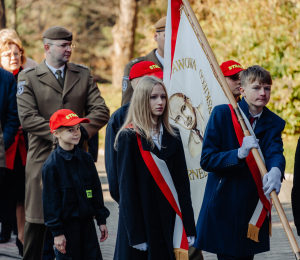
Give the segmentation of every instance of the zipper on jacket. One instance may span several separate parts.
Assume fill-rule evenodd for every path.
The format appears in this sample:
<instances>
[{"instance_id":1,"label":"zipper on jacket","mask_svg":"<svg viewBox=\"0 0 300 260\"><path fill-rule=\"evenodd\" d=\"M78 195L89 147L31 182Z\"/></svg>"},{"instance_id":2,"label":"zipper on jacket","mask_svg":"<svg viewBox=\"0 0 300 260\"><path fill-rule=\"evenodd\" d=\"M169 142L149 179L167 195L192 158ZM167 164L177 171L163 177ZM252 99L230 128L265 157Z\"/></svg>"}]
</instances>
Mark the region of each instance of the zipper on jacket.
<instances>
[{"instance_id":1,"label":"zipper on jacket","mask_svg":"<svg viewBox=\"0 0 300 260\"><path fill-rule=\"evenodd\" d=\"M214 202L214 200L216 196L218 190L222 182L223 177L221 177L216 189L213 196L211 204L215 203Z\"/></svg>"}]
</instances>

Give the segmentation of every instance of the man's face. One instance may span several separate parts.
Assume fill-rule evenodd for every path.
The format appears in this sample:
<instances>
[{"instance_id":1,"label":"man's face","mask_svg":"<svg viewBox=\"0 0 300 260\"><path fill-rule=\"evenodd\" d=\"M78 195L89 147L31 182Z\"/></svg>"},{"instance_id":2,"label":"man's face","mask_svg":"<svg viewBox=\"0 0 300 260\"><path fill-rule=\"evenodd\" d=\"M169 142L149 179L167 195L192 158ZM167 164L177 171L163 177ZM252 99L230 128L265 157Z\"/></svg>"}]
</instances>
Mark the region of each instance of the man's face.
<instances>
[{"instance_id":1,"label":"man's face","mask_svg":"<svg viewBox=\"0 0 300 260\"><path fill-rule=\"evenodd\" d=\"M162 32L156 32L154 36L154 38L158 45L158 50L163 54L164 54L164 50L165 38L165 33L164 31Z\"/></svg>"},{"instance_id":2,"label":"man's face","mask_svg":"<svg viewBox=\"0 0 300 260\"><path fill-rule=\"evenodd\" d=\"M169 101L170 103L170 116L175 122L183 127L188 130L190 130L194 128L196 122L196 118L192 105L184 97L175 95L177 96L175 96L171 97Z\"/></svg>"},{"instance_id":3,"label":"man's face","mask_svg":"<svg viewBox=\"0 0 300 260\"><path fill-rule=\"evenodd\" d=\"M241 93L242 95L245 99L249 106L254 106L252 107L260 108L266 106L270 99L271 90L271 86L266 84L261 84L260 85L258 81L254 81L256 82L249 84L251 83L245 82L245 83L241 88Z\"/></svg>"},{"instance_id":4,"label":"man's face","mask_svg":"<svg viewBox=\"0 0 300 260\"><path fill-rule=\"evenodd\" d=\"M241 85L241 81L239 75L237 74L227 77L225 77L226 80L231 91L235 98L236 97L237 97L241 95L240 90Z\"/></svg>"},{"instance_id":5,"label":"man's face","mask_svg":"<svg viewBox=\"0 0 300 260\"><path fill-rule=\"evenodd\" d=\"M72 53L72 49L71 49L70 45L72 42L71 41L63 40L51 40L51 41L49 45L49 50L46 52L50 53L51 57L54 62L60 63L62 63L60 64L69 62L70 57Z\"/></svg>"}]
</instances>

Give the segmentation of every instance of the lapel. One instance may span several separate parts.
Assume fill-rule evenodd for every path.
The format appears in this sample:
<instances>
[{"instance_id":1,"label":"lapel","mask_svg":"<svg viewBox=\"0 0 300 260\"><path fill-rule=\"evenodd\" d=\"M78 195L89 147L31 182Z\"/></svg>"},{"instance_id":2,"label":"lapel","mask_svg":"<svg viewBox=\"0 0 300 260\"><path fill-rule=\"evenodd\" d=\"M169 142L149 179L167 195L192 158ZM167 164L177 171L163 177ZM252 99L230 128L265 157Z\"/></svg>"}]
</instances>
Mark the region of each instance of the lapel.
<instances>
[{"instance_id":1,"label":"lapel","mask_svg":"<svg viewBox=\"0 0 300 260\"><path fill-rule=\"evenodd\" d=\"M60 93L62 93L62 89L58 81L51 71L50 71L45 62L45 59L41 64L36 67L36 74L38 78L38 80L54 89L55 90Z\"/></svg>"},{"instance_id":2,"label":"lapel","mask_svg":"<svg viewBox=\"0 0 300 260\"><path fill-rule=\"evenodd\" d=\"M153 49L150 53L145 56L145 60L147 61L151 61L160 66L160 67L163 71L163 66L157 58L156 53L155 55L155 51L158 49Z\"/></svg>"},{"instance_id":3,"label":"lapel","mask_svg":"<svg viewBox=\"0 0 300 260\"><path fill-rule=\"evenodd\" d=\"M273 127L277 125L275 124L270 116L270 111L267 107L263 107L263 112L256 125L254 131L255 135L256 135ZM244 98L241 99L243 100L239 102L239 105L242 110L249 120L249 107Z\"/></svg>"},{"instance_id":4,"label":"lapel","mask_svg":"<svg viewBox=\"0 0 300 260\"><path fill-rule=\"evenodd\" d=\"M67 63L66 66L67 66L65 78L63 94L63 97L70 91L79 80L80 78L78 75L79 71L77 67L72 63Z\"/></svg>"}]
</instances>

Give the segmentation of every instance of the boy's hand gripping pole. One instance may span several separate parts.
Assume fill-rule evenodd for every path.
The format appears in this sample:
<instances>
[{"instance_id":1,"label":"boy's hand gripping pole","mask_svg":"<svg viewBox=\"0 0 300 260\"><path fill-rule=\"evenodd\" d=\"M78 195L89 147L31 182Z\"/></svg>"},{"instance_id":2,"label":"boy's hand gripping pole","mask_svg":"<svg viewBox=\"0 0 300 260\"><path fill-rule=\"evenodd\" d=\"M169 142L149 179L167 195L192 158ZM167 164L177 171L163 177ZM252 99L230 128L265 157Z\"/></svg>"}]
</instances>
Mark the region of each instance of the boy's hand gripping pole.
<instances>
[{"instance_id":1,"label":"boy's hand gripping pole","mask_svg":"<svg viewBox=\"0 0 300 260\"><path fill-rule=\"evenodd\" d=\"M182 0L183 4L186 9L188 16L193 27L196 32L197 36L200 40L199 42L206 51L210 64L215 71L218 79L230 103L234 109L245 136L249 136L251 135L241 115L239 108L235 99L231 91L230 90L223 74L212 50L198 21L192 9L188 0ZM272 191L270 194L285 231L295 256L297 260L300 260L300 251L296 240L294 236L285 214L281 204L275 191ZM253 148L251 150L262 176L263 176L268 172L261 158L257 149Z\"/></svg>"}]
</instances>

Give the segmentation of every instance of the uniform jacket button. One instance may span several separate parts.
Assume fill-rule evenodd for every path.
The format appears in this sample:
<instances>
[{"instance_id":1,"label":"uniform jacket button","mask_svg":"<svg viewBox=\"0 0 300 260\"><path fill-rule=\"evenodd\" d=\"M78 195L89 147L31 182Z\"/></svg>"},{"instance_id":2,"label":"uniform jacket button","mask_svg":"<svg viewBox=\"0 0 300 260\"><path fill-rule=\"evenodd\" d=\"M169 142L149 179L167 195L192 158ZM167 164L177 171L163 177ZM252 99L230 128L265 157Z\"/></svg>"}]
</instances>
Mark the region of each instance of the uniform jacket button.
<instances>
[{"instance_id":1,"label":"uniform jacket button","mask_svg":"<svg viewBox=\"0 0 300 260\"><path fill-rule=\"evenodd\" d=\"M66 104L66 100L63 100L62 103L65 104Z\"/></svg>"}]
</instances>

